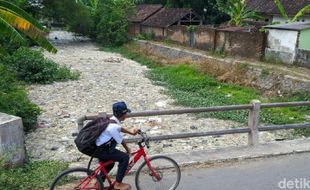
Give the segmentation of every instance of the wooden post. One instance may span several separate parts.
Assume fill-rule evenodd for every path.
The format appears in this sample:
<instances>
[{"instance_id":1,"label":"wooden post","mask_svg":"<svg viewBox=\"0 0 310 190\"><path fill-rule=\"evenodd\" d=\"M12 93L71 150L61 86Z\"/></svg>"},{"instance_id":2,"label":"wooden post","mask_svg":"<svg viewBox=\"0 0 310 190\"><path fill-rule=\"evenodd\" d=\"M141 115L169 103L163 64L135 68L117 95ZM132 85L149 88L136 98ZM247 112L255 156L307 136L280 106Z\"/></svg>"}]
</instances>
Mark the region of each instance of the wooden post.
<instances>
[{"instance_id":1,"label":"wooden post","mask_svg":"<svg viewBox=\"0 0 310 190\"><path fill-rule=\"evenodd\" d=\"M261 103L259 100L252 100L251 103L253 106L253 107L249 112L248 122L248 126L250 130L250 131L248 134L248 145L255 146L259 144L259 132L258 128L259 120L259 114Z\"/></svg>"}]
</instances>

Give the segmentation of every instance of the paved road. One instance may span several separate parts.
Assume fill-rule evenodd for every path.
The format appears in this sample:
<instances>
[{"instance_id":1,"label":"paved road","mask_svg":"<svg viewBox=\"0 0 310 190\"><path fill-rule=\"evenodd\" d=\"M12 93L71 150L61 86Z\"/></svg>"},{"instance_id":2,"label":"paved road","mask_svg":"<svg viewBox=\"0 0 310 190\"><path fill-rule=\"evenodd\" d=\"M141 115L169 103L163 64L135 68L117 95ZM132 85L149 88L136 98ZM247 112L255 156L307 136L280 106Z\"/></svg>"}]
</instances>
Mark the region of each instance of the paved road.
<instances>
[{"instance_id":1,"label":"paved road","mask_svg":"<svg viewBox=\"0 0 310 190\"><path fill-rule=\"evenodd\" d=\"M310 153L304 153L302 154L290 155L272 158L269 158L257 160L245 161L238 163L228 165L218 166L211 168L190 168L182 171L182 178L178 190L222 190L266 190L289 189L310 189ZM125 181L134 181L132 176ZM134 183L131 184L134 188Z\"/></svg>"}]
</instances>

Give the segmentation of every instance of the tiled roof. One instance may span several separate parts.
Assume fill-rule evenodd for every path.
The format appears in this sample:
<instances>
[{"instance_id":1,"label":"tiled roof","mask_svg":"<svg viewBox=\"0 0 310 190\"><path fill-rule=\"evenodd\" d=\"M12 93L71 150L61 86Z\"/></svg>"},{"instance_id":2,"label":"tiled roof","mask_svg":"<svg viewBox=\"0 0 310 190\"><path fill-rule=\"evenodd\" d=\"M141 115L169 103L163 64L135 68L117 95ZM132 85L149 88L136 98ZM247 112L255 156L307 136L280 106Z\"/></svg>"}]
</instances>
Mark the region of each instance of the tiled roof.
<instances>
[{"instance_id":1,"label":"tiled roof","mask_svg":"<svg viewBox=\"0 0 310 190\"><path fill-rule=\"evenodd\" d=\"M255 27L251 26L244 27L238 26L226 26L228 27L223 27L217 28L218 31L222 31L235 32L249 32L255 30Z\"/></svg>"},{"instance_id":2,"label":"tiled roof","mask_svg":"<svg viewBox=\"0 0 310 190\"><path fill-rule=\"evenodd\" d=\"M280 13L277 8L274 2L274 0L246 0L246 3L249 8L258 12L259 13L263 13L271 15L280 15ZM310 4L310 0L280 0L280 1L284 8L286 12L289 16L293 16L294 15L305 6ZM310 14L310 12L306 13L309 14Z\"/></svg>"},{"instance_id":3,"label":"tiled roof","mask_svg":"<svg viewBox=\"0 0 310 190\"><path fill-rule=\"evenodd\" d=\"M188 14L192 12L193 11L189 8L164 8L162 9L142 23L142 25L148 26L161 27L167 27L177 22L181 19Z\"/></svg>"},{"instance_id":4,"label":"tiled roof","mask_svg":"<svg viewBox=\"0 0 310 190\"><path fill-rule=\"evenodd\" d=\"M144 4L142 5L138 5L135 7L134 14L127 17L127 20L131 22L141 22L145 20L152 15L161 9L163 6L159 4Z\"/></svg>"}]
</instances>

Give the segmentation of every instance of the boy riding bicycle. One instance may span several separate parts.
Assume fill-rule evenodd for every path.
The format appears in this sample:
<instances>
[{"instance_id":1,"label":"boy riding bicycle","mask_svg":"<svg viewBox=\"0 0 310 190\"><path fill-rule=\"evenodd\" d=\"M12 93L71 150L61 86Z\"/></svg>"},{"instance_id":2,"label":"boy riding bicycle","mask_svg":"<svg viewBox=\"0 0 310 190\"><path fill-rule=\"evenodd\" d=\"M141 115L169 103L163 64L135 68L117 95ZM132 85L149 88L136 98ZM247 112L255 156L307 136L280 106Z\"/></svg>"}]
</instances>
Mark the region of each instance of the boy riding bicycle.
<instances>
[{"instance_id":1,"label":"boy riding bicycle","mask_svg":"<svg viewBox=\"0 0 310 190\"><path fill-rule=\"evenodd\" d=\"M124 141L121 132L133 135L137 134L139 130L137 129L129 130L121 126L121 122L127 118L126 114L131 112L131 110L127 108L126 102L118 102L113 104L112 108L113 110L113 116L109 119L113 120L97 139L96 142L97 148L93 156L97 158L101 161L105 162L109 160L112 160L116 162L119 162L115 186L114 184L114 188L122 190L129 189L131 188L129 184L122 183L128 164L131 151L130 149ZM121 151L116 148L117 144L122 144L125 149L127 153ZM114 162L105 168L108 173L114 166ZM105 176L101 173L103 180L105 180Z\"/></svg>"}]
</instances>

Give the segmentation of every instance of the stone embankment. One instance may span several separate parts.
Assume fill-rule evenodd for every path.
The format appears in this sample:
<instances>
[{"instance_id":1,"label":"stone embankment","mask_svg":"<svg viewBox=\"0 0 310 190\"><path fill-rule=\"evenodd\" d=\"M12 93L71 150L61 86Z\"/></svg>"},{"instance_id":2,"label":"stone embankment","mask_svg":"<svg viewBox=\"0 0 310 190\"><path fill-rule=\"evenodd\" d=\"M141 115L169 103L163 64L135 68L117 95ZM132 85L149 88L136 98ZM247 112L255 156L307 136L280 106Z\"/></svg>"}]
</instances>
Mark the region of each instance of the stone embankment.
<instances>
[{"instance_id":1,"label":"stone embankment","mask_svg":"<svg viewBox=\"0 0 310 190\"><path fill-rule=\"evenodd\" d=\"M249 60L247 61L229 58L223 58L206 55L206 53L198 50L194 51L184 48L167 46L162 44L140 40L135 42L140 45L142 49L143 49L149 53L169 60L180 60L181 63L185 59L189 59L198 62L202 70L212 75L221 81L235 83L252 87L259 89L267 95L274 94L281 95L286 93L303 92L310 92L310 77L309 75L310 69L301 67L289 67L278 64L270 64Z\"/></svg>"},{"instance_id":2,"label":"stone embankment","mask_svg":"<svg viewBox=\"0 0 310 190\"><path fill-rule=\"evenodd\" d=\"M88 158L79 153L74 144L74 138L71 134L77 131L77 125L76 121L80 116L102 112L107 112L111 113L111 106L115 101L122 100L126 101L129 107L134 111L173 109L183 108L175 105L173 99L166 95L163 87L153 85L151 81L143 75L148 71L148 68L130 60L124 58L118 54L100 51L98 47L89 42L76 42L57 45L58 53L54 55L46 53L47 57L62 65L66 65L81 73L80 79L76 81L61 82L57 82L47 85L32 85L28 87L30 99L42 108L42 113L39 119L36 131L26 134L26 145L27 151L32 158L36 160L49 159L72 161L87 159ZM178 115L152 117L130 118L124 122L124 126L129 128L136 127L141 128L146 131L152 136L164 134L172 134L188 132L210 131L238 127L243 124L220 120L207 118L198 118L193 115L188 114ZM149 151L150 154L170 152L187 152L195 150L211 149L221 147L234 146L247 144L247 134L241 135L215 136L209 137L175 140L171 140L159 142L153 142ZM262 142L272 141L276 139L278 135L271 133L262 133L261 138Z\"/></svg>"}]
</instances>

